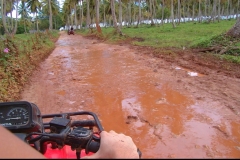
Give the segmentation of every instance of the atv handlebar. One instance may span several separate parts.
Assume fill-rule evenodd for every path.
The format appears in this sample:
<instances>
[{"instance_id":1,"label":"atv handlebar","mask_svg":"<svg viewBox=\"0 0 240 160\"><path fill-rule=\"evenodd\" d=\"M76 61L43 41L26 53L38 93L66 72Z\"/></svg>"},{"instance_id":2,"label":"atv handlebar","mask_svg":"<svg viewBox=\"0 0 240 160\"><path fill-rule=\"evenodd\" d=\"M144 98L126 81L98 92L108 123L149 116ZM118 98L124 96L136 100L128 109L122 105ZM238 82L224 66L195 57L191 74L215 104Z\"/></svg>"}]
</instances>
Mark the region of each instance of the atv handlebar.
<instances>
[{"instance_id":1,"label":"atv handlebar","mask_svg":"<svg viewBox=\"0 0 240 160\"><path fill-rule=\"evenodd\" d=\"M43 155L46 151L46 144L51 143L56 148L61 148L65 145L70 145L72 150L76 150L77 157L80 158L80 151L84 148L86 153L91 152L96 153L100 146L100 134L103 128L96 114L92 112L84 111L79 112L73 112L58 114L49 114L41 116L43 120L47 118L52 118L50 122L43 123L44 133L32 132L26 136L25 141L34 146L39 140L40 146L40 151ZM93 120L77 120L75 121L71 120L71 116L75 116L78 115L89 115L93 117ZM97 131L92 130L96 126ZM51 130L49 131L46 130Z\"/></svg>"},{"instance_id":2,"label":"atv handlebar","mask_svg":"<svg viewBox=\"0 0 240 160\"><path fill-rule=\"evenodd\" d=\"M52 143L52 149L62 148L66 145L71 146L72 151L76 150L76 155L79 160L82 148L83 150L84 148L87 155L90 152L96 153L99 149L100 145L100 133L104 130L102 126L100 121L95 113L87 111L73 112L57 114L50 114L42 115L37 105L26 101L20 101L16 102L10 102L0 103L0 112L2 116L0 118L0 123L13 133L16 134L23 134L27 136L21 136L23 140L32 146L37 150L43 154L46 153L48 143ZM72 116L85 116L90 116L92 117L87 119L81 120L72 120ZM48 122L42 122L48 118L52 119ZM141 159L141 153L138 148L138 154ZM12 114L15 112L20 112L17 114ZM22 112L23 116L19 116ZM12 117L8 117L9 114Z\"/></svg>"}]
</instances>

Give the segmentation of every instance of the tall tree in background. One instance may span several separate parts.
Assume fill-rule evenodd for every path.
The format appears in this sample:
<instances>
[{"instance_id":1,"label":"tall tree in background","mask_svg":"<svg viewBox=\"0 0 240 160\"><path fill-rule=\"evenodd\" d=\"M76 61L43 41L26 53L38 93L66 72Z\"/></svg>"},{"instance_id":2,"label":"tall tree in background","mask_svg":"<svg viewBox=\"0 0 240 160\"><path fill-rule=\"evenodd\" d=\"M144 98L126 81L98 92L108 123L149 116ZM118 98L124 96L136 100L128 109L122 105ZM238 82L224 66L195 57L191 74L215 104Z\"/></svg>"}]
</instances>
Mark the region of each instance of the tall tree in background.
<instances>
[{"instance_id":1,"label":"tall tree in background","mask_svg":"<svg viewBox=\"0 0 240 160\"><path fill-rule=\"evenodd\" d=\"M115 0L110 0L111 2L111 7L112 15L114 26L116 30L119 35L123 35L121 29L118 27L117 22L116 16L115 13Z\"/></svg>"},{"instance_id":2,"label":"tall tree in background","mask_svg":"<svg viewBox=\"0 0 240 160\"><path fill-rule=\"evenodd\" d=\"M38 9L39 11L42 5L40 1L38 0L28 0L27 3L27 7L29 7L32 13L34 13L36 17L36 21L37 31L39 31L38 22L39 24L38 19Z\"/></svg>"},{"instance_id":3,"label":"tall tree in background","mask_svg":"<svg viewBox=\"0 0 240 160\"><path fill-rule=\"evenodd\" d=\"M199 5L198 9L199 7L198 12L198 20L200 24L202 21L202 17L201 19L202 15L201 8L201 0L199 0L198 4L199 3L198 7Z\"/></svg>"},{"instance_id":4,"label":"tall tree in background","mask_svg":"<svg viewBox=\"0 0 240 160\"><path fill-rule=\"evenodd\" d=\"M78 24L77 15L77 5L79 1L80 0L70 0L71 12L73 8L74 13L73 11L74 15L73 13L74 18L74 22L72 22L72 26L74 24L76 27L76 29Z\"/></svg>"},{"instance_id":5,"label":"tall tree in background","mask_svg":"<svg viewBox=\"0 0 240 160\"><path fill-rule=\"evenodd\" d=\"M174 5L173 0L171 0L171 17L173 28L177 27L176 26L174 20Z\"/></svg>"},{"instance_id":6,"label":"tall tree in background","mask_svg":"<svg viewBox=\"0 0 240 160\"><path fill-rule=\"evenodd\" d=\"M164 14L165 6L165 2L166 1L162 0L162 14L161 23L163 26L164 22Z\"/></svg>"},{"instance_id":7,"label":"tall tree in background","mask_svg":"<svg viewBox=\"0 0 240 160\"><path fill-rule=\"evenodd\" d=\"M52 20L52 7L51 0L48 0L49 10L49 30L51 31L53 29Z\"/></svg>"},{"instance_id":8,"label":"tall tree in background","mask_svg":"<svg viewBox=\"0 0 240 160\"><path fill-rule=\"evenodd\" d=\"M48 15L49 15L49 30L51 31L53 28L53 16L58 14L59 12L59 8L57 0L43 0L43 12ZM56 28L56 23L55 26Z\"/></svg>"},{"instance_id":9,"label":"tall tree in background","mask_svg":"<svg viewBox=\"0 0 240 160\"><path fill-rule=\"evenodd\" d=\"M181 4L180 0L178 0L178 26L180 24L181 20Z\"/></svg>"},{"instance_id":10,"label":"tall tree in background","mask_svg":"<svg viewBox=\"0 0 240 160\"><path fill-rule=\"evenodd\" d=\"M26 29L26 25L27 19L29 15L28 16L29 11L26 5L26 1L25 3L26 0L22 0L19 8L19 14L21 17L22 22L23 20L24 25L24 29L25 33L27 33Z\"/></svg>"},{"instance_id":11,"label":"tall tree in background","mask_svg":"<svg viewBox=\"0 0 240 160\"><path fill-rule=\"evenodd\" d=\"M9 31L7 26L6 17L6 0L1 0L1 11L2 19L4 30L6 34L9 34Z\"/></svg>"},{"instance_id":12,"label":"tall tree in background","mask_svg":"<svg viewBox=\"0 0 240 160\"><path fill-rule=\"evenodd\" d=\"M67 29L70 29L70 23L71 9L71 4L70 0L65 0L64 2L63 9L64 17L63 17L66 23L67 27Z\"/></svg>"},{"instance_id":13,"label":"tall tree in background","mask_svg":"<svg viewBox=\"0 0 240 160\"><path fill-rule=\"evenodd\" d=\"M18 8L19 0L16 0L16 13L15 24L14 28L12 32L13 35L15 35L17 31L18 21Z\"/></svg>"},{"instance_id":14,"label":"tall tree in background","mask_svg":"<svg viewBox=\"0 0 240 160\"><path fill-rule=\"evenodd\" d=\"M86 25L87 23L87 28L90 28L90 10L89 5L90 7L90 2L88 0L86 1L87 5L87 18Z\"/></svg>"},{"instance_id":15,"label":"tall tree in background","mask_svg":"<svg viewBox=\"0 0 240 160\"><path fill-rule=\"evenodd\" d=\"M138 0L138 15L137 28L141 20L141 0Z\"/></svg>"},{"instance_id":16,"label":"tall tree in background","mask_svg":"<svg viewBox=\"0 0 240 160\"><path fill-rule=\"evenodd\" d=\"M99 0L95 0L95 4L96 16L95 21L96 19L96 26L98 33L102 34L101 27L100 29L99 22Z\"/></svg>"},{"instance_id":17,"label":"tall tree in background","mask_svg":"<svg viewBox=\"0 0 240 160\"><path fill-rule=\"evenodd\" d=\"M19 0L15 0L16 4L15 4L13 0L8 1L6 0L1 0L1 9L2 21L5 33L7 34L11 34L13 36L16 34L18 22L18 4ZM14 8L14 4L16 5L15 9L16 9L16 13L15 17L16 15L15 21L13 19L14 19L12 15L12 12ZM7 23L7 14L10 13L11 17L10 21L9 22L10 24ZM14 23L14 21L15 22L15 26ZM11 27L8 26L12 25L11 26Z\"/></svg>"},{"instance_id":18,"label":"tall tree in background","mask_svg":"<svg viewBox=\"0 0 240 160\"><path fill-rule=\"evenodd\" d=\"M122 28L122 0L117 1L119 2L119 20L120 28Z\"/></svg>"},{"instance_id":19,"label":"tall tree in background","mask_svg":"<svg viewBox=\"0 0 240 160\"><path fill-rule=\"evenodd\" d=\"M153 6L154 8L153 0L148 1L151 3L149 4L150 6L149 5L150 11L151 25L152 27L154 25L153 16L154 15L153 12Z\"/></svg>"}]
</instances>

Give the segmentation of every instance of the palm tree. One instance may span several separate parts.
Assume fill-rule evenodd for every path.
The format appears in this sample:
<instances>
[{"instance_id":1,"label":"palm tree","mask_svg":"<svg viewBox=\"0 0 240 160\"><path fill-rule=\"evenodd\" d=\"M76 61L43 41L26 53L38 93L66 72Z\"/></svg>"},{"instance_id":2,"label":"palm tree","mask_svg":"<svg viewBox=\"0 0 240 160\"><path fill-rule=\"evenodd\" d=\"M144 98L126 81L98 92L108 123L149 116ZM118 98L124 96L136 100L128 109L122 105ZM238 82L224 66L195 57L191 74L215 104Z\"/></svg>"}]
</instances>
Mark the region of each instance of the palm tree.
<instances>
[{"instance_id":1,"label":"palm tree","mask_svg":"<svg viewBox=\"0 0 240 160\"><path fill-rule=\"evenodd\" d=\"M59 7L57 3L58 3L57 0L44 0L43 3L43 8L44 12L49 14L49 30L51 31L53 28L53 21L52 19L53 15L57 15L59 11Z\"/></svg>"},{"instance_id":2,"label":"palm tree","mask_svg":"<svg viewBox=\"0 0 240 160\"><path fill-rule=\"evenodd\" d=\"M9 34L9 31L7 26L6 17L6 0L1 0L1 11L3 26L6 34Z\"/></svg>"},{"instance_id":3,"label":"palm tree","mask_svg":"<svg viewBox=\"0 0 240 160\"><path fill-rule=\"evenodd\" d=\"M110 15L111 15L111 8L110 1L108 0L102 0L102 5L101 5L103 9L101 13L100 11L101 17L103 17L103 20L105 27L107 23L106 22L107 17Z\"/></svg>"},{"instance_id":4,"label":"palm tree","mask_svg":"<svg viewBox=\"0 0 240 160\"><path fill-rule=\"evenodd\" d=\"M85 27L89 28L90 26L90 9L89 8L90 4L88 3L91 3L87 0L86 3L87 1L87 24L86 22L87 26Z\"/></svg>"},{"instance_id":5,"label":"palm tree","mask_svg":"<svg viewBox=\"0 0 240 160\"><path fill-rule=\"evenodd\" d=\"M16 13L15 26L13 23L12 11L14 10L14 1L12 0L9 1L5 0L1 0L1 10L3 26L6 34L11 34L12 36L16 33L17 29L18 15L18 1L20 0L16 0L16 11L17 9ZM6 20L8 12L9 13L11 14L11 18L9 24L10 22L11 27L8 26L7 19Z\"/></svg>"},{"instance_id":6,"label":"palm tree","mask_svg":"<svg viewBox=\"0 0 240 160\"><path fill-rule=\"evenodd\" d=\"M171 0L171 16L173 28L177 27L176 26L174 20L174 10L173 12L174 8L174 5L173 0Z\"/></svg>"},{"instance_id":7,"label":"palm tree","mask_svg":"<svg viewBox=\"0 0 240 160\"><path fill-rule=\"evenodd\" d=\"M49 10L49 30L51 31L53 27L52 22L52 9L51 0L48 0Z\"/></svg>"},{"instance_id":8,"label":"palm tree","mask_svg":"<svg viewBox=\"0 0 240 160\"><path fill-rule=\"evenodd\" d=\"M64 3L63 8L64 17L63 17L67 23L68 30L70 27L69 28L70 24L70 20L71 8L70 0L66 0Z\"/></svg>"},{"instance_id":9,"label":"palm tree","mask_svg":"<svg viewBox=\"0 0 240 160\"><path fill-rule=\"evenodd\" d=\"M111 0L111 7L112 15L114 26L116 30L119 35L123 35L120 28L119 27L118 28L117 21L115 13L115 0Z\"/></svg>"},{"instance_id":10,"label":"palm tree","mask_svg":"<svg viewBox=\"0 0 240 160\"><path fill-rule=\"evenodd\" d=\"M137 28L141 20L141 0L138 0L138 15Z\"/></svg>"},{"instance_id":11,"label":"palm tree","mask_svg":"<svg viewBox=\"0 0 240 160\"><path fill-rule=\"evenodd\" d=\"M36 15L36 19L37 31L39 31L38 24L38 12L40 9L42 5L40 1L38 0L27 0L27 7L31 9L29 10Z\"/></svg>"},{"instance_id":12,"label":"palm tree","mask_svg":"<svg viewBox=\"0 0 240 160\"><path fill-rule=\"evenodd\" d=\"M164 0L162 0L162 13L161 24L163 25L164 24L163 20L164 18L164 14L165 4Z\"/></svg>"},{"instance_id":13,"label":"palm tree","mask_svg":"<svg viewBox=\"0 0 240 160\"><path fill-rule=\"evenodd\" d=\"M19 0L16 0L16 16L14 30L13 28L12 34L16 34L17 30L18 22L18 4Z\"/></svg>"},{"instance_id":14,"label":"palm tree","mask_svg":"<svg viewBox=\"0 0 240 160\"><path fill-rule=\"evenodd\" d=\"M29 15L28 16L29 11L26 5L26 1L25 3L26 0L22 0L20 5L19 8L18 14L21 15L21 19L23 20L24 24L24 30L26 34L26 21Z\"/></svg>"},{"instance_id":15,"label":"palm tree","mask_svg":"<svg viewBox=\"0 0 240 160\"><path fill-rule=\"evenodd\" d=\"M122 28L122 2L123 1L119 0L119 20L120 28Z\"/></svg>"},{"instance_id":16,"label":"palm tree","mask_svg":"<svg viewBox=\"0 0 240 160\"><path fill-rule=\"evenodd\" d=\"M99 0L95 0L95 5L96 15L96 19L95 17L96 21L96 26L98 33L102 34L101 27L100 29L99 22Z\"/></svg>"},{"instance_id":17,"label":"palm tree","mask_svg":"<svg viewBox=\"0 0 240 160\"><path fill-rule=\"evenodd\" d=\"M70 0L71 11L73 8L74 12L74 21L76 28L78 24L77 21L77 10L76 5L78 4L79 0Z\"/></svg>"}]
</instances>

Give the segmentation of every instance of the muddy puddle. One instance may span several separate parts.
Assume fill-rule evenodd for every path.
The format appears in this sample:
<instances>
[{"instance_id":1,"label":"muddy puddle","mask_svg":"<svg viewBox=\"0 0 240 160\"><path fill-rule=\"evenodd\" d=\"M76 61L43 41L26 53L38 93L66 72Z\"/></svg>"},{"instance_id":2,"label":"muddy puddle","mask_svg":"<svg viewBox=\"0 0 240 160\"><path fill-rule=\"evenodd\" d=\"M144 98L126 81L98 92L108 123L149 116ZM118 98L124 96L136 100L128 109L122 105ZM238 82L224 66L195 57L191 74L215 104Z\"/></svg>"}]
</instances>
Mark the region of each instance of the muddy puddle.
<instances>
[{"instance_id":1,"label":"muddy puddle","mask_svg":"<svg viewBox=\"0 0 240 160\"><path fill-rule=\"evenodd\" d=\"M231 113L227 110L217 108L218 102L204 103L206 102L196 102L191 96L172 87L170 83L166 80L171 71L166 71L166 74L157 73L146 67L140 62L136 60L135 51L124 46L99 43L93 40L85 39L78 35L66 35L64 32L56 43L56 48L48 58L43 62L38 70L32 76L31 83L27 86L22 94L22 100L26 100L37 104L43 114L79 111L86 110L94 112L98 115L105 130L109 131L112 130L131 136L143 154L143 158L198 158L221 157L240 157L240 122L232 119ZM230 119L226 121L222 118L226 116Z\"/></svg>"}]
</instances>

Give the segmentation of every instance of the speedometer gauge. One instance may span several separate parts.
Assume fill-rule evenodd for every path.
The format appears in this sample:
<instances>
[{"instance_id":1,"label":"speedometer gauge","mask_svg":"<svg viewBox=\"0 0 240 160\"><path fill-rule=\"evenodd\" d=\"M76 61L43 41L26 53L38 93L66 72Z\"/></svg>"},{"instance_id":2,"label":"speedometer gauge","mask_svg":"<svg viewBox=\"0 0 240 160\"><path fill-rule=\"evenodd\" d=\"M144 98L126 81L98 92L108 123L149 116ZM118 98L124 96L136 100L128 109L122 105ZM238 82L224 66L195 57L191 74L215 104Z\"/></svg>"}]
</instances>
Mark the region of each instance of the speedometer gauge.
<instances>
[{"instance_id":1,"label":"speedometer gauge","mask_svg":"<svg viewBox=\"0 0 240 160\"><path fill-rule=\"evenodd\" d=\"M1 125L10 130L15 132L15 133L19 132L20 133L43 132L43 124L40 110L39 109L35 104L27 101L17 101L15 102L6 102L0 103L0 125Z\"/></svg>"},{"instance_id":2,"label":"speedometer gauge","mask_svg":"<svg viewBox=\"0 0 240 160\"><path fill-rule=\"evenodd\" d=\"M7 121L12 125L23 125L27 124L29 120L29 116L28 112L25 108L19 107L18 107L11 109L7 114L7 116L5 120L6 121Z\"/></svg>"}]
</instances>

